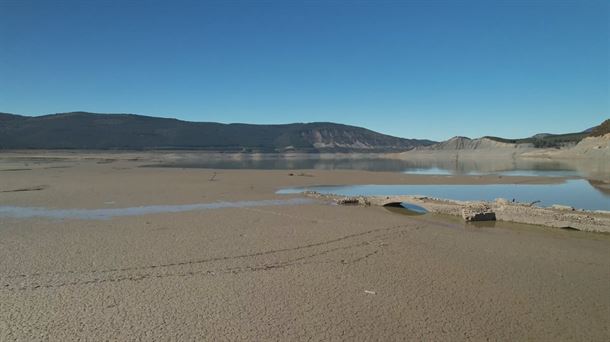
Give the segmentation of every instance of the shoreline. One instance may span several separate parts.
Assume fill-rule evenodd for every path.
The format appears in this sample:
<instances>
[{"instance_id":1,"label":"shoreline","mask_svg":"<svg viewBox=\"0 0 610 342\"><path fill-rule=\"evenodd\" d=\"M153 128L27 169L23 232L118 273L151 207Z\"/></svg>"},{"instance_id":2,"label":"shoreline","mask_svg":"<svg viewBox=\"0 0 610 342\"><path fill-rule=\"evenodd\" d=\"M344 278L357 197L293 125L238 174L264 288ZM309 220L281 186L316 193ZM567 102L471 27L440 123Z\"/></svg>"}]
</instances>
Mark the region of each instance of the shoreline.
<instances>
[{"instance_id":1,"label":"shoreline","mask_svg":"<svg viewBox=\"0 0 610 342\"><path fill-rule=\"evenodd\" d=\"M500 184L560 184L571 177L561 177L478 175L430 175L375 171L343 170L263 170L157 167L148 165L153 160L162 161L168 158L163 154L153 153L143 155L131 152L124 154L85 154L63 155L63 160L52 154L38 160L39 155L17 154L17 159L0 160L0 173L5 181L0 187L0 198L4 206L39 207L50 209L113 209L122 207L187 205L208 202L212 199L218 201L283 199L287 195L277 195L277 191L283 188L322 185L348 185L371 184L387 185L404 184L459 185ZM462 209L477 203L487 205L497 212L497 220L555 227L570 227L585 231L610 232L610 222L606 213L578 210L570 211L548 208L527 207L519 204L505 203L501 205L493 201L458 201L450 199L439 200L428 197L402 196L404 201L422 205L431 212L446 213L459 216ZM205 184L206 192L213 191L208 195L197 195L196 187L191 189L187 184ZM367 201L382 205L386 197L375 198L367 196ZM79 181L71 181L75 176Z\"/></svg>"},{"instance_id":2,"label":"shoreline","mask_svg":"<svg viewBox=\"0 0 610 342\"><path fill-rule=\"evenodd\" d=\"M95 208L104 207L106 202L113 201L122 206L165 205L198 203L205 199L228 200L283 198L275 192L281 188L310 186L321 184L342 184L349 185L373 183L378 184L559 184L566 178L558 177L511 176L482 175L478 176L443 176L406 174L391 172L347 170L257 170L143 167L150 160L110 160L103 156L95 159L46 160L0 162L0 175L4 181L0 185L0 197L5 205L59 208Z\"/></svg>"}]
</instances>

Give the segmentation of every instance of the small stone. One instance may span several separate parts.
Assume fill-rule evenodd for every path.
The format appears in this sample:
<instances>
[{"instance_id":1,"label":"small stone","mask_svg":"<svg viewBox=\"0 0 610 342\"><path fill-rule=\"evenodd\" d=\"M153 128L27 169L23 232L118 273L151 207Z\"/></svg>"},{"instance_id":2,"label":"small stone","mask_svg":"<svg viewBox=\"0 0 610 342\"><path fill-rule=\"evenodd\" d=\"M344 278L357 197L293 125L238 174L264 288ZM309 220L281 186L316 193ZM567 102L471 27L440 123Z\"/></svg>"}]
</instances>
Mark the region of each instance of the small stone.
<instances>
[{"instance_id":1,"label":"small stone","mask_svg":"<svg viewBox=\"0 0 610 342\"><path fill-rule=\"evenodd\" d=\"M343 205L358 205L359 203L359 202L358 198L348 197L344 197L346 198L339 199L335 202L338 204Z\"/></svg>"},{"instance_id":2,"label":"small stone","mask_svg":"<svg viewBox=\"0 0 610 342\"><path fill-rule=\"evenodd\" d=\"M570 206L554 204L554 205L551 206L551 208L561 210L573 211L576 209Z\"/></svg>"},{"instance_id":3,"label":"small stone","mask_svg":"<svg viewBox=\"0 0 610 342\"><path fill-rule=\"evenodd\" d=\"M498 198L494 201L498 204L501 205L505 205L509 204L509 201L507 199L503 198Z\"/></svg>"},{"instance_id":4,"label":"small stone","mask_svg":"<svg viewBox=\"0 0 610 342\"><path fill-rule=\"evenodd\" d=\"M347 197L336 200L336 203L340 205L355 205L370 206L371 204L369 200L365 197L360 196L358 197Z\"/></svg>"}]
</instances>

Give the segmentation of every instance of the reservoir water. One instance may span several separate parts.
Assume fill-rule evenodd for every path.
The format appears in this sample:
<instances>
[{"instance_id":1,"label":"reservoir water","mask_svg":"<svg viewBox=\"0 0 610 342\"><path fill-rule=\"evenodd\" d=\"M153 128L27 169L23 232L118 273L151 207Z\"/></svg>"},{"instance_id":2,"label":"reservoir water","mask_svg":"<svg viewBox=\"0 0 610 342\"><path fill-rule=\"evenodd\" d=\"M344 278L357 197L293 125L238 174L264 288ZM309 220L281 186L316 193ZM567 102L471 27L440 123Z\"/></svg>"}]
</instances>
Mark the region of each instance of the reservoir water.
<instances>
[{"instance_id":1,"label":"reservoir water","mask_svg":"<svg viewBox=\"0 0 610 342\"><path fill-rule=\"evenodd\" d=\"M427 158L395 159L362 155L350 156L346 155L304 154L211 154L186 154L178 157L174 160L146 166L154 167L196 168L217 169L248 169L271 170L353 170L395 172L414 174L439 175L481 175L532 176L570 177L589 178L593 173L597 176L605 173L610 175L610 161L584 161L538 159L492 158Z\"/></svg>"},{"instance_id":2,"label":"reservoir water","mask_svg":"<svg viewBox=\"0 0 610 342\"><path fill-rule=\"evenodd\" d=\"M417 195L458 200L487 200L491 201L500 198L530 203L535 202L537 206L545 207L557 204L571 206L576 208L592 210L610 210L610 195L603 192L590 185L586 180L578 179L570 179L563 183L553 184L496 184L474 185L409 185L405 184L395 185L360 185L338 186L319 186L281 189L277 193L284 194L293 194L308 191L314 191L325 194L333 194L345 196L372 195L384 196L395 195Z\"/></svg>"},{"instance_id":3,"label":"reservoir water","mask_svg":"<svg viewBox=\"0 0 610 342\"><path fill-rule=\"evenodd\" d=\"M325 186L303 189L283 189L280 193L292 193L308 190L345 195L419 195L460 200L492 200L499 198L531 203L537 201L537 205L546 206L557 204L572 206L576 208L595 210L610 210L610 161L557 160L517 158L459 158L455 157L394 159L368 155L298 154L193 154L182 156L170 162L148 166L158 167L229 169L290 170L353 170L395 172L410 174L449 177L461 175L479 176L484 175L546 177L564 177L567 181L558 184L522 185L505 184L487 185L383 185Z\"/></svg>"}]
</instances>

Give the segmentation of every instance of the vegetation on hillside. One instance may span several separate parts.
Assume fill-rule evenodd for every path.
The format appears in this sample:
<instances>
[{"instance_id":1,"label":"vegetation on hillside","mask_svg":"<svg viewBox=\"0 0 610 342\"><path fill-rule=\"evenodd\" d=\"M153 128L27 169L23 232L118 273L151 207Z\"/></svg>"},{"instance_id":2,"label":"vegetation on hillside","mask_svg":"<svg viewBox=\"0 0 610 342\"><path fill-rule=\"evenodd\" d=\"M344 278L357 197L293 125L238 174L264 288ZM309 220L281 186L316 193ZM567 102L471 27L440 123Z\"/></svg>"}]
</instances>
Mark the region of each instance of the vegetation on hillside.
<instances>
[{"instance_id":1,"label":"vegetation on hillside","mask_svg":"<svg viewBox=\"0 0 610 342\"><path fill-rule=\"evenodd\" d=\"M607 119L601 124L592 129L590 136L594 137L595 136L601 136L610 133L610 119Z\"/></svg>"},{"instance_id":2,"label":"vegetation on hillside","mask_svg":"<svg viewBox=\"0 0 610 342\"><path fill-rule=\"evenodd\" d=\"M0 116L0 149L190 149L224 151L279 152L288 151L317 152L321 151L336 152L364 151L375 152L405 151L417 146L430 145L433 141L400 138L386 135L358 127L325 122L273 125L227 124L208 122L190 122L173 119L127 114L100 114L81 112L74 112L33 117L6 114Z\"/></svg>"},{"instance_id":3,"label":"vegetation on hillside","mask_svg":"<svg viewBox=\"0 0 610 342\"><path fill-rule=\"evenodd\" d=\"M577 143L589 134L582 132L577 133L557 134L539 135L541 136L517 139L506 139L497 137L489 136L485 137L487 138L496 141L507 143L518 144L526 144L530 143L536 148L558 148L565 145L573 144Z\"/></svg>"},{"instance_id":4,"label":"vegetation on hillside","mask_svg":"<svg viewBox=\"0 0 610 342\"><path fill-rule=\"evenodd\" d=\"M532 137L517 139L506 139L498 137L488 136L484 137L492 140L506 143L519 144L525 144L530 143L537 148L559 148L566 145L572 145L577 143L589 136L599 136L610 133L610 118L601 124L589 130L577 133L557 134L538 134Z\"/></svg>"}]
</instances>

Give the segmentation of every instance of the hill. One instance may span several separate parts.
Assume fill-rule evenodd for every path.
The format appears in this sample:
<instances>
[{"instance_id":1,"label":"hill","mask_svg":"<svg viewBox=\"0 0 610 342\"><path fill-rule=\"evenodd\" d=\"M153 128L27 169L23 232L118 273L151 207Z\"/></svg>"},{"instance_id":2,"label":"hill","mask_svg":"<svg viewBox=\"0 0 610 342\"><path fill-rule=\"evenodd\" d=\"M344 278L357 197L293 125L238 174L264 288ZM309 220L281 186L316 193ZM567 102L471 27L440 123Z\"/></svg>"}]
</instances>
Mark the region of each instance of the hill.
<instances>
[{"instance_id":1,"label":"hill","mask_svg":"<svg viewBox=\"0 0 610 342\"><path fill-rule=\"evenodd\" d=\"M536 148L556 148L573 146L590 134L583 132L576 132L578 133L558 134L538 134L532 137L516 139L508 139L490 136L485 138L500 142L514 144L530 144Z\"/></svg>"},{"instance_id":2,"label":"hill","mask_svg":"<svg viewBox=\"0 0 610 342\"><path fill-rule=\"evenodd\" d=\"M475 139L471 139L467 137L456 136L448 140L434 144L430 146L421 147L421 149L428 150L468 150L508 148L515 148L515 144L499 141L486 137Z\"/></svg>"},{"instance_id":3,"label":"hill","mask_svg":"<svg viewBox=\"0 0 610 342\"><path fill-rule=\"evenodd\" d=\"M516 139L505 139L497 137L485 137L493 140L506 143L519 144L532 144L533 147L538 148L551 148L570 147L575 145L587 137L601 136L610 132L610 120L605 120L602 124L588 129L581 132L562 134L557 134L541 133L528 138Z\"/></svg>"},{"instance_id":4,"label":"hill","mask_svg":"<svg viewBox=\"0 0 610 342\"><path fill-rule=\"evenodd\" d=\"M561 134L540 133L528 138L510 139L492 136L485 136L481 138L473 139L465 137L456 137L428 146L417 148L423 150L466 150L497 149L534 148L559 148L574 147L585 138L601 136L610 132L610 120L606 120L602 124L587 130L580 132Z\"/></svg>"},{"instance_id":5,"label":"hill","mask_svg":"<svg viewBox=\"0 0 610 342\"><path fill-rule=\"evenodd\" d=\"M605 135L609 133L610 133L610 119L606 119L602 124L591 129L590 137L596 137Z\"/></svg>"},{"instance_id":6,"label":"hill","mask_svg":"<svg viewBox=\"0 0 610 342\"><path fill-rule=\"evenodd\" d=\"M134 150L151 149L188 149L226 151L280 152L287 151L318 152L387 152L408 150L418 146L426 146L435 142L427 140L405 139L382 134L360 127L324 122L284 124L280 125L227 124L208 122L191 122L174 119L128 114L102 114L83 112L72 112L32 117L0 113L0 149L130 149Z\"/></svg>"}]
</instances>

